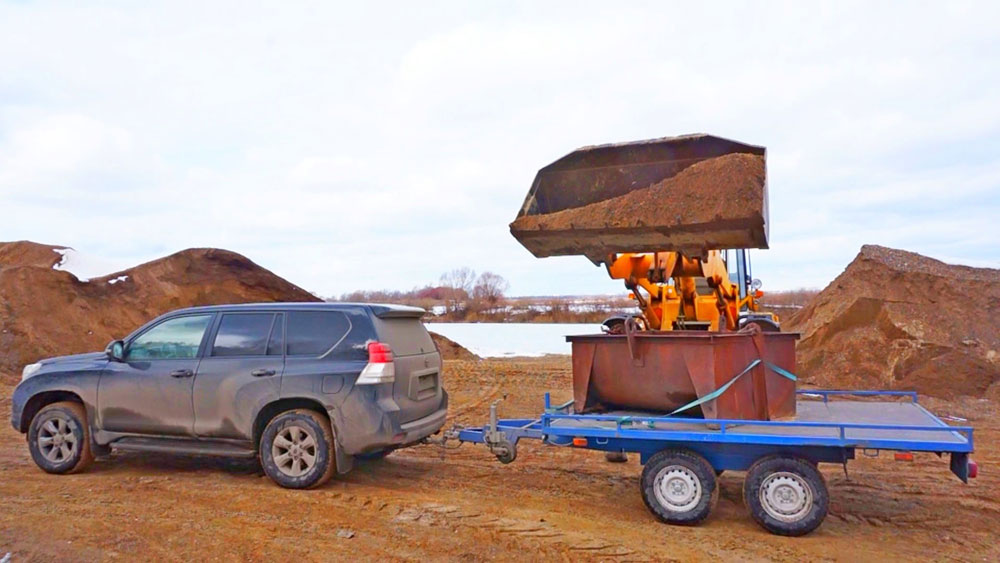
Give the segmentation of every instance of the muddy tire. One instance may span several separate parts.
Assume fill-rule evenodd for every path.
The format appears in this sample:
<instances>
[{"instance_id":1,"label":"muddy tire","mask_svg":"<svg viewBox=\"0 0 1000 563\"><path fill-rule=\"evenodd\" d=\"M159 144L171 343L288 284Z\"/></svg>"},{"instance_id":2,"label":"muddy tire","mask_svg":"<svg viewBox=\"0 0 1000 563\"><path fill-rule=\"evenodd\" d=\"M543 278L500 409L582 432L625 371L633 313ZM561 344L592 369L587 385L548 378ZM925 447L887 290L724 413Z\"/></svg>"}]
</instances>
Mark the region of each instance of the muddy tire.
<instances>
[{"instance_id":1,"label":"muddy tire","mask_svg":"<svg viewBox=\"0 0 1000 563\"><path fill-rule=\"evenodd\" d=\"M42 408L32 419L27 436L30 453L37 466L48 473L63 474L80 472L92 463L94 458L92 453L90 441L91 437L85 409L81 404L74 402L56 402Z\"/></svg>"},{"instance_id":2,"label":"muddy tire","mask_svg":"<svg viewBox=\"0 0 1000 563\"><path fill-rule=\"evenodd\" d=\"M276 483L285 488L300 489L317 487L328 481L337 469L334 452L334 435L328 419L316 412L304 409L297 409L278 414L269 423L262 434L259 447L261 464L266 474Z\"/></svg>"},{"instance_id":3,"label":"muddy tire","mask_svg":"<svg viewBox=\"0 0 1000 563\"><path fill-rule=\"evenodd\" d=\"M829 503L829 495L823 476L811 462L802 459L791 457L774 456L764 458L754 463L745 476L743 494L745 503L753 519L761 526L772 533L785 536L802 536L815 530L826 517Z\"/></svg>"},{"instance_id":4,"label":"muddy tire","mask_svg":"<svg viewBox=\"0 0 1000 563\"><path fill-rule=\"evenodd\" d=\"M717 502L719 494L713 468L703 457L696 453L685 450L664 450L652 456L644 467L640 481L643 499L648 509L661 520L670 524L693 525L700 523L708 517Z\"/></svg>"}]
</instances>

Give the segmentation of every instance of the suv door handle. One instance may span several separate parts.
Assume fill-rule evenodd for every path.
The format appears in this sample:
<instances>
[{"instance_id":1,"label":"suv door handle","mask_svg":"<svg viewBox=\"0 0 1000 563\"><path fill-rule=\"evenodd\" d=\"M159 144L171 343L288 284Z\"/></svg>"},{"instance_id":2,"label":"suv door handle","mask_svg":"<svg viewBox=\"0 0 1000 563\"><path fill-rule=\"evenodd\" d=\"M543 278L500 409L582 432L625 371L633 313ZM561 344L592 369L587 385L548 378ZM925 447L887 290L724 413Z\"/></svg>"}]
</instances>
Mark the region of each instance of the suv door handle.
<instances>
[{"instance_id":1,"label":"suv door handle","mask_svg":"<svg viewBox=\"0 0 1000 563\"><path fill-rule=\"evenodd\" d=\"M255 377L272 376L276 374L276 370L270 369L259 368L251 371L251 375Z\"/></svg>"},{"instance_id":2,"label":"suv door handle","mask_svg":"<svg viewBox=\"0 0 1000 563\"><path fill-rule=\"evenodd\" d=\"M193 370L187 369L179 369L173 371L170 373L171 377L178 378L184 378L193 376L194 374Z\"/></svg>"}]
</instances>

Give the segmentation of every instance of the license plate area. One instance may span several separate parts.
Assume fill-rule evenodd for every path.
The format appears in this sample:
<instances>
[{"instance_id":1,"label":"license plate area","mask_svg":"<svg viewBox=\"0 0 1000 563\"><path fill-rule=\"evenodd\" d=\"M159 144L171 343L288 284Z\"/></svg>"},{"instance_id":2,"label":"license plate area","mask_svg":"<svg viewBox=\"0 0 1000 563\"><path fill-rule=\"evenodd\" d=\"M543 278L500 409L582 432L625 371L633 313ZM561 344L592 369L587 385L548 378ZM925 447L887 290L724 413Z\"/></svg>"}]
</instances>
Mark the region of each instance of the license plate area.
<instances>
[{"instance_id":1,"label":"license plate area","mask_svg":"<svg viewBox=\"0 0 1000 563\"><path fill-rule=\"evenodd\" d=\"M438 368L430 368L432 369L415 371L411 374L408 396L411 400L419 401L435 397L437 395L439 375Z\"/></svg>"}]
</instances>

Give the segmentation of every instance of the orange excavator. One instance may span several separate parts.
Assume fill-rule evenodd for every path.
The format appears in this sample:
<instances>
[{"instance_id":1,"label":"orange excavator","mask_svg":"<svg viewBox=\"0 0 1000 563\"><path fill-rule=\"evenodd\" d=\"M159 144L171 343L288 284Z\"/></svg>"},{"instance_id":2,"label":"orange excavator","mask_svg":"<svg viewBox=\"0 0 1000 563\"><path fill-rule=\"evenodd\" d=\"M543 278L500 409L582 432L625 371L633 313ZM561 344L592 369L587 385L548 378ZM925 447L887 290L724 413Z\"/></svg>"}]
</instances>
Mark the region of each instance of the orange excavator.
<instances>
[{"instance_id":1,"label":"orange excavator","mask_svg":"<svg viewBox=\"0 0 1000 563\"><path fill-rule=\"evenodd\" d=\"M585 255L598 265L604 265L611 278L622 280L641 311L632 321L638 329L735 331L750 322L766 330L780 330L777 316L759 311L760 282L751 278L748 248L767 248L767 196L764 175L742 178L724 166L724 158L734 154L757 159L763 172L766 149L713 136L700 134L628 143L583 147L539 170L517 218L511 225L511 232L534 256ZM604 224L560 222L559 217L578 210L588 210ZM740 192L758 196L738 200L751 202L742 207L722 186L736 186ZM605 321L606 331L621 332L629 318L617 317ZM685 214L684 203L713 211L714 215ZM723 164L708 166L698 164L713 159L723 159ZM653 203L636 204L637 197L649 195ZM620 217L622 213L642 214L644 218ZM659 190L649 194L638 192Z\"/></svg>"},{"instance_id":2,"label":"orange excavator","mask_svg":"<svg viewBox=\"0 0 1000 563\"><path fill-rule=\"evenodd\" d=\"M779 325L776 315L759 312L757 300L763 296L759 280L749 280L746 250L710 250L702 257L689 257L679 252L629 253L616 254L607 261L606 267L611 279L621 279L643 313L637 319L639 326L654 330L688 330L735 331L747 322L754 322L769 330L777 330ZM609 332L618 332L623 329L624 317L615 317L604 322Z\"/></svg>"}]
</instances>

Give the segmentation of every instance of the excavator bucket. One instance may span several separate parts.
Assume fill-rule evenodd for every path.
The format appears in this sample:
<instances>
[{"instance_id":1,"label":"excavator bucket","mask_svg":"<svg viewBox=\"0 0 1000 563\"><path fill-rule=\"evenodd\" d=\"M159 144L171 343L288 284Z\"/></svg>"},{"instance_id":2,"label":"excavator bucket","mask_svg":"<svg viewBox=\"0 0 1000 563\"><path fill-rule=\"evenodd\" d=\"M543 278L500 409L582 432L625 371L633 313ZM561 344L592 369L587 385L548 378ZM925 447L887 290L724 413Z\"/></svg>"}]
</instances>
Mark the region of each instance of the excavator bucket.
<instances>
[{"instance_id":1,"label":"excavator bucket","mask_svg":"<svg viewBox=\"0 0 1000 563\"><path fill-rule=\"evenodd\" d=\"M584 255L599 265L612 253L678 251L693 257L708 249L767 248L766 149L710 135L698 134L626 143L583 147L539 170L519 214L510 226L512 235L535 256Z\"/></svg>"}]
</instances>

